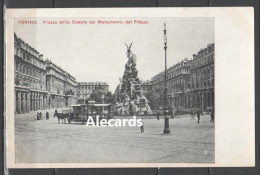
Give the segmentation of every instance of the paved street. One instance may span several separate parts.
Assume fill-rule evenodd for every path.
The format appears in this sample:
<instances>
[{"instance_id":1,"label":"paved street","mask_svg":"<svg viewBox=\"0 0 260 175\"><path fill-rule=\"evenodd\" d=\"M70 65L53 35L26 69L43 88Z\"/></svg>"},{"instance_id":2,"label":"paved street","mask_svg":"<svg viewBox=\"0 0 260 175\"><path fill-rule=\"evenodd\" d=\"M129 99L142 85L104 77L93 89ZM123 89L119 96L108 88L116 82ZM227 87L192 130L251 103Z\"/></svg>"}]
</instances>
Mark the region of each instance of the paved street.
<instances>
[{"instance_id":1,"label":"paved street","mask_svg":"<svg viewBox=\"0 0 260 175\"><path fill-rule=\"evenodd\" d=\"M210 118L208 114L201 117L201 123L197 124L196 117L194 121L189 115L181 117L180 116L170 120L171 135L162 135L164 126L164 120L148 119L144 119L144 133L140 134L140 127L88 127L80 123L64 124L58 124L57 118L53 118L53 114L54 110L50 110L50 120L45 120L45 111L43 115L44 120L36 120L36 113L27 114L23 114L15 116L16 163L62 163L76 162L86 163L99 162L140 163L182 163L210 163L214 162L214 124L210 123Z\"/></svg>"}]
</instances>

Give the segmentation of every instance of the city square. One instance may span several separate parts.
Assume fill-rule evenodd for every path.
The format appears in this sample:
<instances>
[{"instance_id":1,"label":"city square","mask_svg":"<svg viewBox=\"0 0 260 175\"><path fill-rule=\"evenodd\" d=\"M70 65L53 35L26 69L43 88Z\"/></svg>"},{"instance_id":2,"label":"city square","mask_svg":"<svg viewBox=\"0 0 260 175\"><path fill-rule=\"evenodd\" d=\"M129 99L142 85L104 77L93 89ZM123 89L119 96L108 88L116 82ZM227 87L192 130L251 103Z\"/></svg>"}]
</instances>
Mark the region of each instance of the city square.
<instances>
[{"instance_id":1,"label":"city square","mask_svg":"<svg viewBox=\"0 0 260 175\"><path fill-rule=\"evenodd\" d=\"M170 126L171 134L167 135L163 135L164 123L163 115L158 121L155 116L144 118L144 133L140 133L140 127L86 127L84 124L75 122L70 124L58 123L57 117L53 117L54 110L48 110L50 114L50 119L46 120L44 115L42 120L36 120L36 113L24 114L17 115L15 121L15 136L16 158L16 163L59 163L57 162L70 163L76 162L87 163L97 162L102 163L131 163L135 162L142 163L209 163L214 163L214 152L215 148L214 139L214 124L210 122L210 116L205 113L201 118L200 124L197 123L197 118L192 119L191 115L184 115L176 116L170 120Z\"/></svg>"},{"instance_id":2,"label":"city square","mask_svg":"<svg viewBox=\"0 0 260 175\"><path fill-rule=\"evenodd\" d=\"M45 39L45 28L51 31L59 29L71 31L76 37L81 37L69 24L64 27L57 24L59 28L47 27L41 19L37 20L38 37L35 45L34 38L28 37L28 31L33 30L28 26L21 26L14 34L14 87L15 159L16 163L215 163L215 139L214 106L215 102L214 85L215 77L214 72L215 52L213 19L208 18L188 19L169 19L165 22L161 21L162 27L157 25L158 20L151 18L147 24L142 27L146 31L158 32L157 40L151 35L136 35L134 40L130 35L138 32L138 27L132 27L131 34L122 33L120 38L114 31L118 26L112 23L103 34L110 41L110 38L118 38L110 42L104 42L105 47L96 44L103 41L94 25L77 28L81 33L90 39L94 45L86 46L85 40L81 40L77 43L68 36L56 38L63 40L60 44L67 48L66 52L58 47L43 44L50 41ZM93 119L98 124L97 116L102 116L104 120L125 121L137 115L137 126L86 126L86 120ZM179 42L185 37L189 42L183 43L188 49L177 44L173 39L174 33L180 33ZM147 47L150 43L156 43L156 49L152 52L141 49L142 41L146 42ZM194 36L191 31L193 27L203 26L205 28ZM72 48L77 46L78 52L69 49L68 42ZM179 51L178 57L172 53L175 48ZM194 41L201 38L203 42L198 44ZM186 32L183 31L182 25L186 25ZM88 52L87 59L83 53ZM119 48L114 49L113 44ZM107 56L111 61L106 61ZM171 44L175 42L175 47Z\"/></svg>"}]
</instances>

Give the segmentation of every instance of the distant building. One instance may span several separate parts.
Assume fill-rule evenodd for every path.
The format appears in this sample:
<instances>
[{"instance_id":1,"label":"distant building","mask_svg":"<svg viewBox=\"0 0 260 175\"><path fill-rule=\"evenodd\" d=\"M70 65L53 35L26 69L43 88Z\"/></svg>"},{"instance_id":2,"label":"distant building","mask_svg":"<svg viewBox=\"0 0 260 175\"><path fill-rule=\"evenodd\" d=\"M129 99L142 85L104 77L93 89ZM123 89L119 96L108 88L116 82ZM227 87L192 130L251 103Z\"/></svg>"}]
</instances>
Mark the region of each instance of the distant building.
<instances>
[{"instance_id":1,"label":"distant building","mask_svg":"<svg viewBox=\"0 0 260 175\"><path fill-rule=\"evenodd\" d=\"M15 114L27 113L31 111L43 110L52 108L56 108L67 107L77 102L77 83L75 78L55 64L48 60L44 61L43 56L35 49L14 34L14 50L15 80Z\"/></svg>"},{"instance_id":2,"label":"distant building","mask_svg":"<svg viewBox=\"0 0 260 175\"><path fill-rule=\"evenodd\" d=\"M150 81L152 92L154 93L155 97L157 100L158 105L162 107L164 106L164 85L165 87L164 81L164 77L165 73L164 72L160 72L160 73L151 78L151 83Z\"/></svg>"},{"instance_id":3,"label":"distant building","mask_svg":"<svg viewBox=\"0 0 260 175\"><path fill-rule=\"evenodd\" d=\"M47 96L48 92L46 90L46 76L45 63L43 59L43 55L39 54L39 52L14 34L14 54L15 76L15 95L16 101L15 99L16 104L15 113L19 114L37 110L46 109L47 107Z\"/></svg>"},{"instance_id":4,"label":"distant building","mask_svg":"<svg viewBox=\"0 0 260 175\"><path fill-rule=\"evenodd\" d=\"M200 108L205 110L209 107L214 106L214 43L208 45L207 48L201 49L198 53L193 55L193 59L190 60L186 58L180 62L167 69L167 106L173 106L177 110L182 110L186 108ZM158 101L159 107L164 107L164 101L165 93L164 95L165 83L165 73L164 71L151 78L151 88Z\"/></svg>"},{"instance_id":5,"label":"distant building","mask_svg":"<svg viewBox=\"0 0 260 175\"><path fill-rule=\"evenodd\" d=\"M46 84L47 90L49 93L48 104L49 108L57 108L68 107L73 104L76 104L77 92L77 83L75 79L75 78L55 64L51 62L51 61L47 59L46 62L46 72L47 70L46 79Z\"/></svg>"},{"instance_id":6,"label":"distant building","mask_svg":"<svg viewBox=\"0 0 260 175\"><path fill-rule=\"evenodd\" d=\"M75 78L71 75L68 73L66 73L65 80L64 88L65 90L66 106L71 106L69 105L76 104L77 102L77 87L78 83L77 83Z\"/></svg>"},{"instance_id":7,"label":"distant building","mask_svg":"<svg viewBox=\"0 0 260 175\"><path fill-rule=\"evenodd\" d=\"M107 83L103 82L79 82L77 86L77 91L78 103L86 103L86 100L88 100L90 96L90 95L94 90L99 91L103 93L108 93L109 87L109 85Z\"/></svg>"},{"instance_id":8,"label":"distant building","mask_svg":"<svg viewBox=\"0 0 260 175\"><path fill-rule=\"evenodd\" d=\"M167 106L174 106L179 108L189 106L189 101L187 95L186 97L186 92L189 88L189 73L190 75L189 65L190 61L186 58L185 59L171 67L167 69ZM153 91L154 92L155 92L159 102L158 104L163 107L165 104L164 99L165 93L164 95L165 85L165 72L161 72L152 78L151 83Z\"/></svg>"},{"instance_id":9,"label":"distant building","mask_svg":"<svg viewBox=\"0 0 260 175\"><path fill-rule=\"evenodd\" d=\"M148 94L151 90L152 87L150 81L149 80L141 82L141 87L144 95L145 97L147 93Z\"/></svg>"},{"instance_id":10,"label":"distant building","mask_svg":"<svg viewBox=\"0 0 260 175\"><path fill-rule=\"evenodd\" d=\"M201 49L198 53L193 55L193 59L191 62L190 66L191 92L190 91L191 99L191 105L195 107L198 107L203 109L214 106L214 55L215 57L214 50L214 43L208 45L207 48Z\"/></svg>"},{"instance_id":11,"label":"distant building","mask_svg":"<svg viewBox=\"0 0 260 175\"><path fill-rule=\"evenodd\" d=\"M187 93L189 91L190 71L190 61L186 58L179 63L169 68L167 72L168 74L167 80L168 78L167 87L167 94L168 106L173 106L176 108L185 108L190 106L189 103L189 97Z\"/></svg>"}]
</instances>

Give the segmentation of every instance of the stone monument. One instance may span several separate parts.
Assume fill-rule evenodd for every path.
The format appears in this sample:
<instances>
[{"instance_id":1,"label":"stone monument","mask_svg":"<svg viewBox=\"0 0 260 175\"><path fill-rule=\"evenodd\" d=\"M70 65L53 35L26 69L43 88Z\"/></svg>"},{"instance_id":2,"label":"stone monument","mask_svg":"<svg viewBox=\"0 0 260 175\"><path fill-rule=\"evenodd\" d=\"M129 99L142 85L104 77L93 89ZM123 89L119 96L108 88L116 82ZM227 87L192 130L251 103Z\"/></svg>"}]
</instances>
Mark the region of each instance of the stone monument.
<instances>
[{"instance_id":1,"label":"stone monument","mask_svg":"<svg viewBox=\"0 0 260 175\"><path fill-rule=\"evenodd\" d=\"M142 85L141 87L141 82L138 77L138 71L136 68L136 56L131 50L132 42L129 47L125 42L125 44L127 48L127 50L126 54L128 59L126 65L125 63L125 68L122 80L120 77L120 83L118 91L119 103L117 103L117 110L119 115L147 115L152 114L152 112L147 99L143 94Z\"/></svg>"}]
</instances>

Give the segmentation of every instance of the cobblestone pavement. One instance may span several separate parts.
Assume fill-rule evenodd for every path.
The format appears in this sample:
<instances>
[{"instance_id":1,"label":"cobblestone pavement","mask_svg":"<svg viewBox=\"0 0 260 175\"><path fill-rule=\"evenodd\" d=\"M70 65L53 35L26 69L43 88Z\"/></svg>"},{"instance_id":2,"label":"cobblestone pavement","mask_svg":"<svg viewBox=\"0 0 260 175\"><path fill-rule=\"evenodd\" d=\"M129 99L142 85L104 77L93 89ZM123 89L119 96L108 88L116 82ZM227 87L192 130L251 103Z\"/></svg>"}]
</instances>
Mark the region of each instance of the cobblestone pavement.
<instances>
[{"instance_id":1,"label":"cobblestone pavement","mask_svg":"<svg viewBox=\"0 0 260 175\"><path fill-rule=\"evenodd\" d=\"M44 120L36 120L36 114L24 114L15 116L15 151L17 163L67 163L71 162L76 163L112 162L127 163L193 163L214 163L214 157L215 148L214 139L214 124L210 122L210 117L207 115L202 116L200 124L197 124L197 119L193 119L189 116L170 119L170 125L171 135L163 135L164 123L163 119L158 120L154 119L144 119L144 133L140 134L140 127L88 127L81 123L63 124L58 124L57 118L52 117L54 110L50 110L50 120L45 120L45 112L42 112Z\"/></svg>"}]
</instances>

